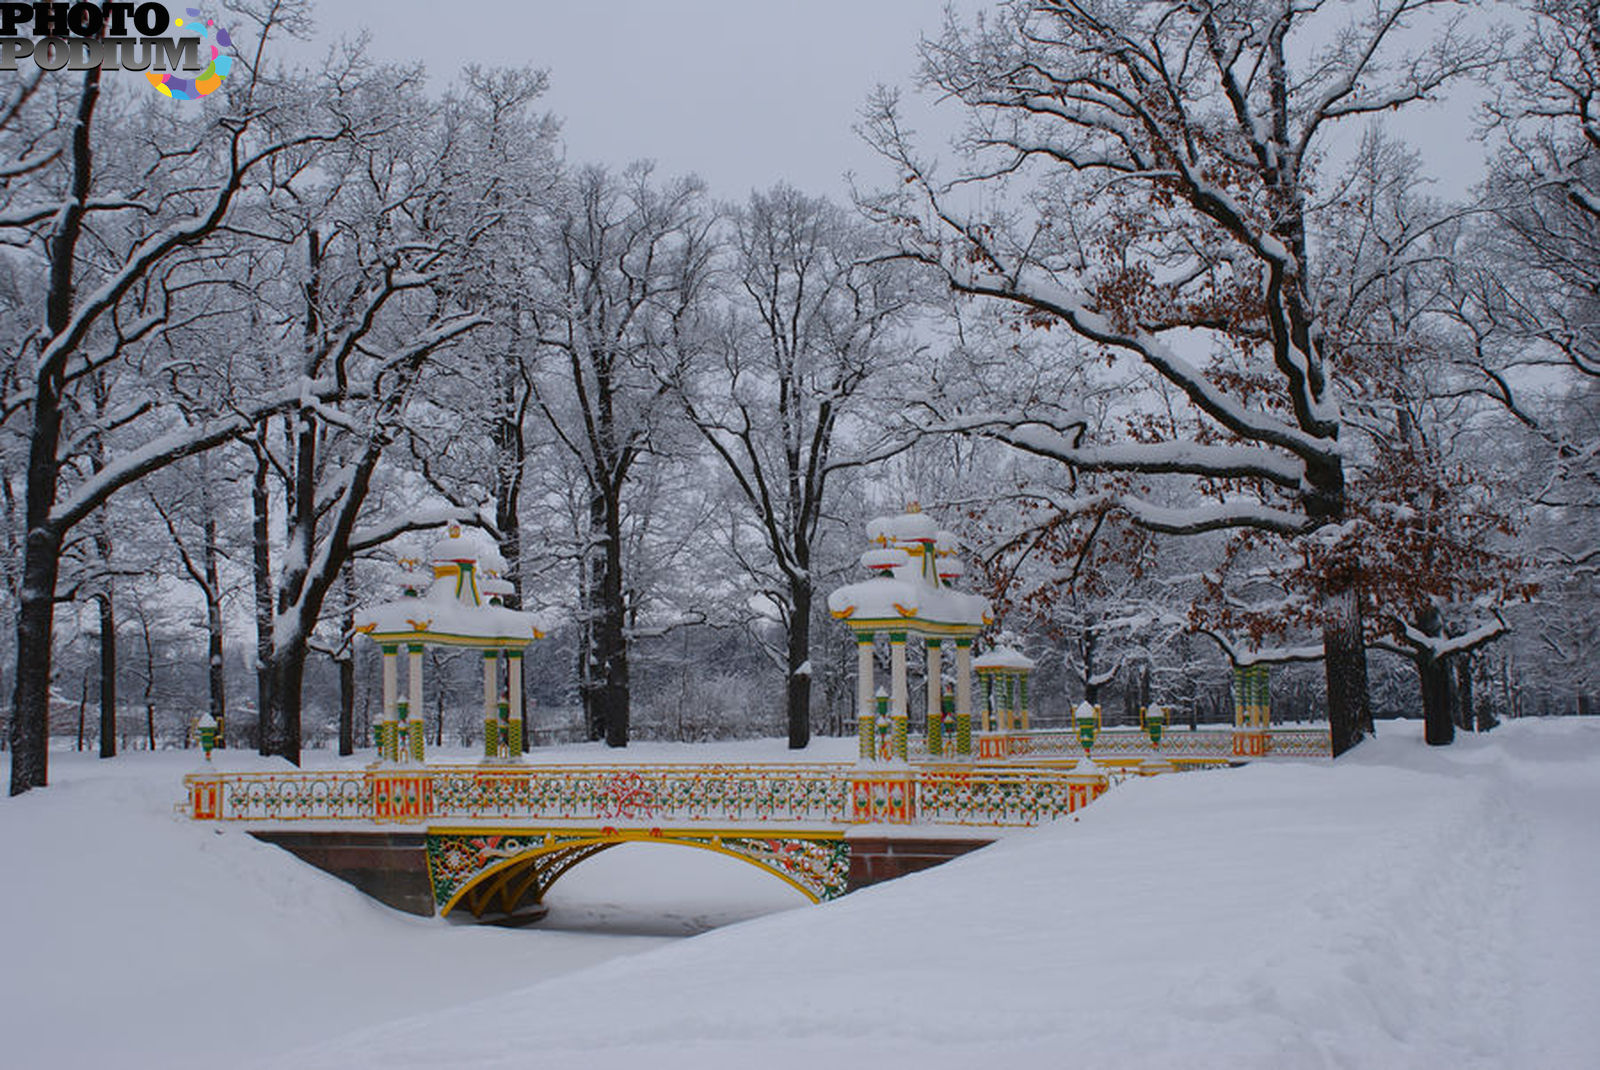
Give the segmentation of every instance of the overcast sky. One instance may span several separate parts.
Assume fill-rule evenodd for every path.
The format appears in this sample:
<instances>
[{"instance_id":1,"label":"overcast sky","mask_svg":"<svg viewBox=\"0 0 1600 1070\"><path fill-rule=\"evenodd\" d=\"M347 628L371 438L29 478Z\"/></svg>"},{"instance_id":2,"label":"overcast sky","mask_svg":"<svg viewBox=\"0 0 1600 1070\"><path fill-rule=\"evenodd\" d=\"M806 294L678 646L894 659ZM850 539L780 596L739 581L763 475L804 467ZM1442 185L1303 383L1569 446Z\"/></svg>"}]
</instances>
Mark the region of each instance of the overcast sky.
<instances>
[{"instance_id":1,"label":"overcast sky","mask_svg":"<svg viewBox=\"0 0 1600 1070\"><path fill-rule=\"evenodd\" d=\"M478 0L460 5L460 21L450 18L454 6L433 0L321 0L317 53L330 41L368 29L372 53L379 59L425 59L436 84L447 84L464 62L549 68L552 83L544 106L562 119L570 159L620 165L639 158L655 159L666 174L697 172L719 197L738 198L782 180L813 193L846 194L842 173L852 169L873 185L884 175L877 158L852 130L867 96L877 84L911 85L919 35L938 31L944 15L940 0L807 0L803 3L776 3L771 0L607 0L602 4L561 0ZM963 0L963 11L983 6L982 0Z\"/></svg>"},{"instance_id":2,"label":"overcast sky","mask_svg":"<svg viewBox=\"0 0 1600 1070\"><path fill-rule=\"evenodd\" d=\"M569 159L620 166L639 158L655 159L664 174L699 173L719 198L738 199L783 180L808 192L847 198L843 172L854 171L867 188L892 180L888 170L853 130L869 94L878 83L912 88L920 35L937 33L945 16L943 0L619 0L478 0L453 6L436 0L320 0L317 38L289 52L304 63L322 55L329 42L367 30L372 54L380 60L424 60L438 88L449 84L464 63L547 67L552 83L543 105L562 119ZM1472 138L1470 102L1464 98L1453 106L1410 110L1391 123L1420 149L1443 197L1462 197L1482 173L1482 155ZM923 108L909 111L923 147L937 149L960 123L959 110ZM993 5L993 0L954 0L962 17Z\"/></svg>"}]
</instances>

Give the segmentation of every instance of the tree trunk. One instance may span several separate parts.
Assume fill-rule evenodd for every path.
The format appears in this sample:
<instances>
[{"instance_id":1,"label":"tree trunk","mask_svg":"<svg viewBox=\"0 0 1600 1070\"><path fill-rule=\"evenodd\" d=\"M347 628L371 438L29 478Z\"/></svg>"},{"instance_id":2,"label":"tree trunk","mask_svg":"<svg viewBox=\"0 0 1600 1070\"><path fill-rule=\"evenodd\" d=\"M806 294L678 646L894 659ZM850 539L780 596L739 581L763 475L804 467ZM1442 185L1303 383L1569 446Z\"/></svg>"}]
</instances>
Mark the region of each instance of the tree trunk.
<instances>
[{"instance_id":1,"label":"tree trunk","mask_svg":"<svg viewBox=\"0 0 1600 1070\"><path fill-rule=\"evenodd\" d=\"M59 487L64 357L42 366L34 383L26 496L26 536L17 630L17 670L13 698L11 736L13 749L10 793L14 795L47 784L50 686L53 652L53 613L63 535L50 517ZM100 90L100 67L86 70L72 134L71 184L48 242L49 270L45 320L50 339L61 338L69 326L74 305L76 252L89 195L93 166L90 129Z\"/></svg>"},{"instance_id":2,"label":"tree trunk","mask_svg":"<svg viewBox=\"0 0 1600 1070\"><path fill-rule=\"evenodd\" d=\"M269 719L269 754L286 758L294 766L301 765L301 741L302 685L308 648L303 641L286 645L275 657L273 665L272 692L275 706L273 714Z\"/></svg>"},{"instance_id":3,"label":"tree trunk","mask_svg":"<svg viewBox=\"0 0 1600 1070\"><path fill-rule=\"evenodd\" d=\"M97 596L99 612L100 641L99 646L100 700L101 709L99 757L103 759L116 757L117 649L114 607L111 593L107 591Z\"/></svg>"},{"instance_id":4,"label":"tree trunk","mask_svg":"<svg viewBox=\"0 0 1600 1070\"><path fill-rule=\"evenodd\" d=\"M580 615L577 657L577 679L587 738L592 742L605 739L606 728L599 696L599 654L597 642L597 625L601 608L596 577L601 566L593 552L585 552L579 559L579 595ZM590 504L590 532L598 530L604 520L596 497Z\"/></svg>"},{"instance_id":5,"label":"tree trunk","mask_svg":"<svg viewBox=\"0 0 1600 1070\"><path fill-rule=\"evenodd\" d=\"M1096 656L1097 638L1092 617L1086 616L1082 634L1081 645L1083 663L1084 691L1084 701L1093 707L1099 703L1099 685L1096 679Z\"/></svg>"},{"instance_id":6,"label":"tree trunk","mask_svg":"<svg viewBox=\"0 0 1600 1070\"><path fill-rule=\"evenodd\" d=\"M342 756L352 756L355 750L354 727L355 685L355 587L352 563L346 562L341 575L345 605L341 623L342 633L342 656L338 660L338 670L340 695L338 727L338 753Z\"/></svg>"},{"instance_id":7,"label":"tree trunk","mask_svg":"<svg viewBox=\"0 0 1600 1070\"><path fill-rule=\"evenodd\" d=\"M202 552L207 616L209 713L219 726L215 744L217 749L226 749L226 679L224 659L224 642L219 563L218 529L208 490L202 489L205 509Z\"/></svg>"},{"instance_id":8,"label":"tree trunk","mask_svg":"<svg viewBox=\"0 0 1600 1070\"><path fill-rule=\"evenodd\" d=\"M1452 659L1453 682L1452 695L1456 726L1465 731L1475 731L1474 698L1472 679L1475 660L1471 651L1465 651Z\"/></svg>"},{"instance_id":9,"label":"tree trunk","mask_svg":"<svg viewBox=\"0 0 1600 1070\"><path fill-rule=\"evenodd\" d=\"M582 683L590 739L603 738L610 747L624 747L629 742L629 687L626 634L626 607L623 593L620 500L597 490L591 500L591 537L597 544L591 553L588 580L589 587L587 679Z\"/></svg>"},{"instance_id":10,"label":"tree trunk","mask_svg":"<svg viewBox=\"0 0 1600 1070\"><path fill-rule=\"evenodd\" d=\"M47 784L49 699L54 601L60 550L60 536L52 526L30 526L24 553L22 593L18 609L17 656L11 724L12 770L9 793L15 795ZM34 480L30 470L30 500L34 495ZM53 489L56 470L52 458L51 483Z\"/></svg>"},{"instance_id":11,"label":"tree trunk","mask_svg":"<svg viewBox=\"0 0 1600 1070\"><path fill-rule=\"evenodd\" d=\"M788 744L790 749L804 749L810 742L810 709L812 674L810 664L810 634L812 591L809 579L800 579L790 583L791 610L788 618L786 696ZM930 711L929 716L938 716L938 711Z\"/></svg>"},{"instance_id":12,"label":"tree trunk","mask_svg":"<svg viewBox=\"0 0 1600 1070\"><path fill-rule=\"evenodd\" d=\"M1330 738L1332 754L1335 758L1352 748L1373 730L1368 694L1367 666L1358 592L1351 586L1329 598L1331 618L1322 630Z\"/></svg>"},{"instance_id":13,"label":"tree trunk","mask_svg":"<svg viewBox=\"0 0 1600 1070\"><path fill-rule=\"evenodd\" d=\"M630 701L628 656L626 636L626 610L622 582L620 502L608 508L603 574L598 585L601 603L599 618L596 622L595 639L599 675L597 691L600 718L605 725L605 742L612 747L626 747L630 736Z\"/></svg>"},{"instance_id":14,"label":"tree trunk","mask_svg":"<svg viewBox=\"0 0 1600 1070\"><path fill-rule=\"evenodd\" d=\"M337 661L340 693L338 727L338 754L342 756L352 756L355 750L354 729L355 683L355 666L351 651Z\"/></svg>"},{"instance_id":15,"label":"tree trunk","mask_svg":"<svg viewBox=\"0 0 1600 1070\"><path fill-rule=\"evenodd\" d=\"M148 615L141 612L141 628L144 641L146 664L144 694L148 749L153 753L157 748L155 723L154 682L155 661L150 632Z\"/></svg>"},{"instance_id":16,"label":"tree trunk","mask_svg":"<svg viewBox=\"0 0 1600 1070\"><path fill-rule=\"evenodd\" d=\"M1475 730L1479 732L1488 732L1498 725L1498 721L1494 707L1494 687L1492 663L1487 658L1479 660L1478 665L1484 686L1484 701L1476 705L1475 716Z\"/></svg>"},{"instance_id":17,"label":"tree trunk","mask_svg":"<svg viewBox=\"0 0 1600 1070\"><path fill-rule=\"evenodd\" d=\"M1437 746L1448 745L1453 741L1455 727L1451 715L1450 690L1450 667L1448 658L1435 658L1419 655L1416 661L1420 680L1426 744Z\"/></svg>"},{"instance_id":18,"label":"tree trunk","mask_svg":"<svg viewBox=\"0 0 1600 1070\"><path fill-rule=\"evenodd\" d=\"M256 738L258 753L263 756L271 754L269 723L272 708L273 650L272 634L274 605L270 559L270 516L268 438L268 424L264 420L257 430L256 463L252 480L252 538L254 597L256 636L257 720Z\"/></svg>"},{"instance_id":19,"label":"tree trunk","mask_svg":"<svg viewBox=\"0 0 1600 1070\"><path fill-rule=\"evenodd\" d=\"M86 711L88 699L88 676L86 672L82 677L80 695L80 702L78 711L77 734L75 750L79 752L83 752L85 745L86 719Z\"/></svg>"}]
</instances>

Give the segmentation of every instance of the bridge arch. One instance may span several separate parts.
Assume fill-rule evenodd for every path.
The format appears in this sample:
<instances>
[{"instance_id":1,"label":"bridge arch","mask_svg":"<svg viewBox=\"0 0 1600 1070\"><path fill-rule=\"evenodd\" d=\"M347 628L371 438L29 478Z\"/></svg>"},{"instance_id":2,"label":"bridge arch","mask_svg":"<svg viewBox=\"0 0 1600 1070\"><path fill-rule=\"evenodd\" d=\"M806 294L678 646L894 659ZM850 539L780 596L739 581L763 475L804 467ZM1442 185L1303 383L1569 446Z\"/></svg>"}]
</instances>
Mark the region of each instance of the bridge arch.
<instances>
[{"instance_id":1,"label":"bridge arch","mask_svg":"<svg viewBox=\"0 0 1600 1070\"><path fill-rule=\"evenodd\" d=\"M626 843L672 844L715 852L744 861L790 885L814 903L841 896L848 888L849 848L840 831L765 833L758 831L606 827L601 829L548 828L505 830L428 830L427 861L436 905L443 916L463 906L476 917L492 914L511 916L541 902L551 886L573 867L605 850Z\"/></svg>"}]
</instances>

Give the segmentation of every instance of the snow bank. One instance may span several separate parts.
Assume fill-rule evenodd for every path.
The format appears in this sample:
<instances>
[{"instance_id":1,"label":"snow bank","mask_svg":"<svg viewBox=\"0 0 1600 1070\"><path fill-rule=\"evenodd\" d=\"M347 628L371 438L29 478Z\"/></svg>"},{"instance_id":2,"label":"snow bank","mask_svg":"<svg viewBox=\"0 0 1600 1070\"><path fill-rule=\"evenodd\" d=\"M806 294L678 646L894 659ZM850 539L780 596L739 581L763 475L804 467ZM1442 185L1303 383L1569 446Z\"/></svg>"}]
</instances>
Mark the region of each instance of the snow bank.
<instances>
[{"instance_id":1,"label":"snow bank","mask_svg":"<svg viewBox=\"0 0 1600 1070\"><path fill-rule=\"evenodd\" d=\"M1129 781L1070 821L1022 835L939 868L822 906L773 913L688 940L481 929L395 915L276 850L170 816L180 764L169 756L56 762L57 787L0 804L0 833L21 879L1 887L0 1025L10 1066L238 1065L246 1052L282 1067L742 1066L1049 1067L1096 1061L1119 1066L1587 1067L1600 1064L1600 936L1592 916L1600 864L1600 718L1516 723L1441 751L1422 746L1416 725L1381 725L1382 738L1336 764L1279 764ZM620 866L605 877L615 901L647 904L664 870ZM759 872L729 861L730 869L677 885L674 896L749 894L729 883ZM782 743L741 744L739 761L774 758ZM651 862L712 858L702 852L657 847ZM557 884L602 873L603 855Z\"/></svg>"},{"instance_id":2,"label":"snow bank","mask_svg":"<svg viewBox=\"0 0 1600 1070\"><path fill-rule=\"evenodd\" d=\"M1592 1024L1567 1017L1554 1024L1530 1009L1530 973L1546 977L1574 1011L1600 991L1595 973L1580 954L1529 962L1520 959L1533 931L1556 932L1583 922L1576 899L1558 892L1550 914L1525 909L1545 894L1529 885L1534 826L1559 839L1584 831L1551 811L1543 763L1518 757L1543 746L1545 726L1515 725L1489 741L1468 740L1450 753L1427 752L1409 727L1389 727L1367 753L1337 765L1275 765L1130 782L1079 816L910 879L858 893L827 907L766 918L469 1007L413 1018L297 1056L291 1065L310 1067L405 1065L520 1067L530 1057L589 1068L639 1066L1059 1066L1071 1061L1196 1066L1487 1066L1586 1065L1600 1052ZM1590 723L1557 752L1580 746L1591 757L1577 790L1600 802L1600 724Z\"/></svg>"}]
</instances>

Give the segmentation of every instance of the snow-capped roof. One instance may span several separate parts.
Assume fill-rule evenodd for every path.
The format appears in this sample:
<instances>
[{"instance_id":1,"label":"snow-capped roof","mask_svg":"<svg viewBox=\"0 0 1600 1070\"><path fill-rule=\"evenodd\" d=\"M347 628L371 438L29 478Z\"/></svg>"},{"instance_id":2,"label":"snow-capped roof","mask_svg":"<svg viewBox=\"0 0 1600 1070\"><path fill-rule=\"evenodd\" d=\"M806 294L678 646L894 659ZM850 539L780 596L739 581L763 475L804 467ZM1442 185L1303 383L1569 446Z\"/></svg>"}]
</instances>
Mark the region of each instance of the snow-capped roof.
<instances>
[{"instance_id":1,"label":"snow-capped roof","mask_svg":"<svg viewBox=\"0 0 1600 1070\"><path fill-rule=\"evenodd\" d=\"M496 549L484 537L474 530L465 529L459 524L451 524L444 535L430 546L429 557L436 564L452 562L470 561L479 567L487 567L486 560L492 558L503 570L504 562Z\"/></svg>"},{"instance_id":2,"label":"snow-capped roof","mask_svg":"<svg viewBox=\"0 0 1600 1070\"><path fill-rule=\"evenodd\" d=\"M896 516L875 518L867 524L868 539L874 543L913 542L936 542L939 530L933 520L921 512L919 507L911 505L907 512Z\"/></svg>"},{"instance_id":3,"label":"snow-capped roof","mask_svg":"<svg viewBox=\"0 0 1600 1070\"><path fill-rule=\"evenodd\" d=\"M973 668L977 671L1015 671L1030 672L1035 668L1036 662L1009 646L1000 646L973 660Z\"/></svg>"},{"instance_id":4,"label":"snow-capped roof","mask_svg":"<svg viewBox=\"0 0 1600 1070\"><path fill-rule=\"evenodd\" d=\"M379 642L418 642L424 644L513 648L524 646L544 636L551 624L544 615L492 605L470 606L461 604L452 597L435 597L438 581L424 597L403 599L360 610L356 615L356 630Z\"/></svg>"},{"instance_id":5,"label":"snow-capped roof","mask_svg":"<svg viewBox=\"0 0 1600 1070\"><path fill-rule=\"evenodd\" d=\"M932 519L913 506L903 515L873 519L866 528L872 546L861 557L861 566L879 573L880 577L839 587L827 597L831 614L855 628L874 626L876 630L903 630L939 634L973 634L989 622L989 604L983 597L955 590L949 582L963 572L959 562L944 556L935 561L935 549L948 553L955 549L955 536L940 531Z\"/></svg>"},{"instance_id":6,"label":"snow-capped roof","mask_svg":"<svg viewBox=\"0 0 1600 1070\"><path fill-rule=\"evenodd\" d=\"M861 556L859 563L865 568L873 570L891 569L909 564L911 558L903 549L897 548L878 548L866 550Z\"/></svg>"},{"instance_id":7,"label":"snow-capped roof","mask_svg":"<svg viewBox=\"0 0 1600 1070\"><path fill-rule=\"evenodd\" d=\"M356 630L379 642L399 642L517 649L543 636L553 625L545 615L490 604L490 596L511 593L512 583L496 575L506 564L492 543L476 533L464 531L459 524L452 524L446 535L435 542L429 551L435 577L420 597L407 597L356 611ZM413 578L405 586L414 588L417 581Z\"/></svg>"}]
</instances>

